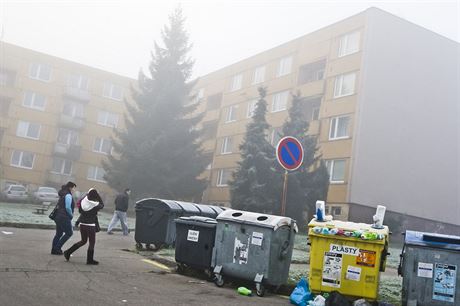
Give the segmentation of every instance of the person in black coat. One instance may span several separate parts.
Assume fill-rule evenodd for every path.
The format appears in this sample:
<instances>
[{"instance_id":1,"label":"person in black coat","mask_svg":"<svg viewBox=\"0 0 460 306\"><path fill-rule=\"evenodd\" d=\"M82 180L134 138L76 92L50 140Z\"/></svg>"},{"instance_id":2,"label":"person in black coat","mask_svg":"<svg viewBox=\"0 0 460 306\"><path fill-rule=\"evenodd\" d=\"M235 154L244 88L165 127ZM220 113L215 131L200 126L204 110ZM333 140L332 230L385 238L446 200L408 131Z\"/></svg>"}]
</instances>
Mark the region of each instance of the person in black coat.
<instances>
[{"instance_id":1,"label":"person in black coat","mask_svg":"<svg viewBox=\"0 0 460 306\"><path fill-rule=\"evenodd\" d=\"M99 224L97 215L98 211L104 207L103 201L102 200L96 189L92 188L88 192L86 196L81 200L81 204L79 208L80 216L79 220L80 224L81 241L78 242L73 245L68 250L64 251L64 256L67 261L69 261L71 254L84 245L89 239L89 244L87 252L87 265L96 265L100 262L94 260L94 251L96 234L99 230Z\"/></svg>"}]
</instances>

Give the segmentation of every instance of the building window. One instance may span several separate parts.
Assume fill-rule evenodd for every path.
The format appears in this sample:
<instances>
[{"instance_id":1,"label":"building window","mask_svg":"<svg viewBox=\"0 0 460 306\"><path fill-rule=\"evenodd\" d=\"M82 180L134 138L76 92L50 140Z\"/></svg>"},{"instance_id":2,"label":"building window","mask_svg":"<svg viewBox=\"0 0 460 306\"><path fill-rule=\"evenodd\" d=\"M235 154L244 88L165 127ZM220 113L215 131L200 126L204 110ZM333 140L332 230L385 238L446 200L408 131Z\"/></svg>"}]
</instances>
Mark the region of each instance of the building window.
<instances>
[{"instance_id":1,"label":"building window","mask_svg":"<svg viewBox=\"0 0 460 306\"><path fill-rule=\"evenodd\" d=\"M222 98L222 93L218 93L207 97L207 101L206 108L207 111L213 110L220 109Z\"/></svg>"},{"instance_id":2,"label":"building window","mask_svg":"<svg viewBox=\"0 0 460 306\"><path fill-rule=\"evenodd\" d=\"M231 105L233 106L229 106L227 110L226 123L232 122L236 121L237 115L237 106L235 105Z\"/></svg>"},{"instance_id":3,"label":"building window","mask_svg":"<svg viewBox=\"0 0 460 306\"><path fill-rule=\"evenodd\" d=\"M331 119L330 127L329 140L335 140L339 139L348 138L349 136L348 130L350 120L350 116L342 116L338 117L335 117Z\"/></svg>"},{"instance_id":4,"label":"building window","mask_svg":"<svg viewBox=\"0 0 460 306\"><path fill-rule=\"evenodd\" d=\"M118 121L118 115L116 114L105 111L101 111L98 113L98 117L97 122L98 124L110 127L117 127Z\"/></svg>"},{"instance_id":5,"label":"building window","mask_svg":"<svg viewBox=\"0 0 460 306\"><path fill-rule=\"evenodd\" d=\"M93 146L93 151L96 152L106 154L110 154L112 147L111 142L109 139L99 138L101 137L96 137Z\"/></svg>"},{"instance_id":6,"label":"building window","mask_svg":"<svg viewBox=\"0 0 460 306\"><path fill-rule=\"evenodd\" d=\"M274 127L276 128L272 128L270 133L269 134L269 142L270 142L272 146L276 146L281 138L282 131L282 127Z\"/></svg>"},{"instance_id":7,"label":"building window","mask_svg":"<svg viewBox=\"0 0 460 306\"><path fill-rule=\"evenodd\" d=\"M204 89L202 88L200 88L197 92L192 95L192 99L190 99L190 103L187 104L195 104L200 102L204 97Z\"/></svg>"},{"instance_id":8,"label":"building window","mask_svg":"<svg viewBox=\"0 0 460 306\"><path fill-rule=\"evenodd\" d=\"M12 100L13 99L1 96L0 97L0 116L8 116L9 110L11 103Z\"/></svg>"},{"instance_id":9,"label":"building window","mask_svg":"<svg viewBox=\"0 0 460 306\"><path fill-rule=\"evenodd\" d=\"M333 216L340 216L342 213L342 208L339 206L332 206L331 208L331 212Z\"/></svg>"},{"instance_id":10,"label":"building window","mask_svg":"<svg viewBox=\"0 0 460 306\"><path fill-rule=\"evenodd\" d=\"M46 101L46 97L42 95L34 92L26 91L24 95L23 106L43 111L45 109Z\"/></svg>"},{"instance_id":11,"label":"building window","mask_svg":"<svg viewBox=\"0 0 460 306\"><path fill-rule=\"evenodd\" d=\"M221 169L218 171L217 182L217 186L219 187L223 187L227 186L232 174L232 171L229 169Z\"/></svg>"},{"instance_id":12,"label":"building window","mask_svg":"<svg viewBox=\"0 0 460 306\"><path fill-rule=\"evenodd\" d=\"M289 57L285 57L280 60L277 72L277 77L280 77L288 74L291 73L292 63L292 56L287 56Z\"/></svg>"},{"instance_id":13,"label":"building window","mask_svg":"<svg viewBox=\"0 0 460 306\"><path fill-rule=\"evenodd\" d=\"M51 172L64 175L70 176L72 173L72 161L66 159L58 158L54 158L53 160Z\"/></svg>"},{"instance_id":14,"label":"building window","mask_svg":"<svg viewBox=\"0 0 460 306\"><path fill-rule=\"evenodd\" d=\"M355 32L344 35L340 38L340 43L339 48L338 57L342 57L351 54L355 53L359 51L360 39L360 32L357 31Z\"/></svg>"},{"instance_id":15,"label":"building window","mask_svg":"<svg viewBox=\"0 0 460 306\"><path fill-rule=\"evenodd\" d=\"M35 154L31 152L14 150L12 154L11 161L11 166L22 168L31 169L33 168L34 158L35 158Z\"/></svg>"},{"instance_id":16,"label":"building window","mask_svg":"<svg viewBox=\"0 0 460 306\"><path fill-rule=\"evenodd\" d=\"M68 115L72 117L80 118L84 118L84 106L83 104L71 101L65 101L64 103L63 110L63 114Z\"/></svg>"},{"instance_id":17,"label":"building window","mask_svg":"<svg viewBox=\"0 0 460 306\"><path fill-rule=\"evenodd\" d=\"M318 107L313 107L312 110L312 114L311 119L312 121L316 120L320 120L319 119L320 108Z\"/></svg>"},{"instance_id":18,"label":"building window","mask_svg":"<svg viewBox=\"0 0 460 306\"><path fill-rule=\"evenodd\" d=\"M287 102L289 94L289 91L282 91L284 92L280 92L273 95L272 106L271 112L275 112L282 111L287 109Z\"/></svg>"},{"instance_id":19,"label":"building window","mask_svg":"<svg viewBox=\"0 0 460 306\"><path fill-rule=\"evenodd\" d=\"M266 67L264 66L260 66L255 69L254 74L253 84L257 84L261 83L265 81L265 75Z\"/></svg>"},{"instance_id":20,"label":"building window","mask_svg":"<svg viewBox=\"0 0 460 306\"><path fill-rule=\"evenodd\" d=\"M224 137L223 140L221 150L221 154L227 154L232 153L232 149L233 143L232 137Z\"/></svg>"},{"instance_id":21,"label":"building window","mask_svg":"<svg viewBox=\"0 0 460 306\"><path fill-rule=\"evenodd\" d=\"M337 98L354 94L356 73L351 73L339 75L335 78L334 98Z\"/></svg>"},{"instance_id":22,"label":"building window","mask_svg":"<svg viewBox=\"0 0 460 306\"><path fill-rule=\"evenodd\" d=\"M307 64L302 66L299 68L298 85L299 85L320 80L322 80L324 77L325 68L326 64L326 60L321 60L316 62Z\"/></svg>"},{"instance_id":23,"label":"building window","mask_svg":"<svg viewBox=\"0 0 460 306\"><path fill-rule=\"evenodd\" d=\"M57 142L61 144L70 145L77 145L78 143L78 134L76 131L72 130L64 129L65 128L60 128L58 131L58 133Z\"/></svg>"},{"instance_id":24,"label":"building window","mask_svg":"<svg viewBox=\"0 0 460 306\"><path fill-rule=\"evenodd\" d=\"M251 118L255 115L255 111L257 106L257 100L252 100L248 102L247 114L247 118Z\"/></svg>"},{"instance_id":25,"label":"building window","mask_svg":"<svg viewBox=\"0 0 460 306\"><path fill-rule=\"evenodd\" d=\"M19 121L18 123L16 135L20 137L29 138L37 140L39 139L40 132L40 128L41 128L40 124L37 124L24 121Z\"/></svg>"},{"instance_id":26,"label":"building window","mask_svg":"<svg viewBox=\"0 0 460 306\"><path fill-rule=\"evenodd\" d=\"M15 82L15 80L16 74L13 72L8 70L2 69L0 69L0 86L13 86Z\"/></svg>"},{"instance_id":27,"label":"building window","mask_svg":"<svg viewBox=\"0 0 460 306\"><path fill-rule=\"evenodd\" d=\"M105 83L104 86L103 91L103 95L104 97L119 101L123 100L122 99L123 92L122 87L111 83Z\"/></svg>"},{"instance_id":28,"label":"building window","mask_svg":"<svg viewBox=\"0 0 460 306\"><path fill-rule=\"evenodd\" d=\"M49 81L51 80L51 67L47 65L43 64L36 63L32 63L30 66L29 75L30 78L48 82Z\"/></svg>"},{"instance_id":29,"label":"building window","mask_svg":"<svg viewBox=\"0 0 460 306\"><path fill-rule=\"evenodd\" d=\"M80 75L70 75L68 78L67 83L68 87L79 89L83 91L87 91L88 89L89 80L87 77Z\"/></svg>"},{"instance_id":30,"label":"building window","mask_svg":"<svg viewBox=\"0 0 460 306\"><path fill-rule=\"evenodd\" d=\"M343 183L345 178L345 160L341 159L343 160L327 160L326 162L326 166L328 170L329 178L330 182L333 183Z\"/></svg>"},{"instance_id":31,"label":"building window","mask_svg":"<svg viewBox=\"0 0 460 306\"><path fill-rule=\"evenodd\" d=\"M234 91L238 90L242 88L242 80L243 76L242 74L238 74L233 77L232 80L230 91Z\"/></svg>"},{"instance_id":32,"label":"building window","mask_svg":"<svg viewBox=\"0 0 460 306\"><path fill-rule=\"evenodd\" d=\"M87 174L87 179L90 180L102 182L106 182L104 179L105 173L104 169L99 167L93 166L89 166Z\"/></svg>"}]
</instances>

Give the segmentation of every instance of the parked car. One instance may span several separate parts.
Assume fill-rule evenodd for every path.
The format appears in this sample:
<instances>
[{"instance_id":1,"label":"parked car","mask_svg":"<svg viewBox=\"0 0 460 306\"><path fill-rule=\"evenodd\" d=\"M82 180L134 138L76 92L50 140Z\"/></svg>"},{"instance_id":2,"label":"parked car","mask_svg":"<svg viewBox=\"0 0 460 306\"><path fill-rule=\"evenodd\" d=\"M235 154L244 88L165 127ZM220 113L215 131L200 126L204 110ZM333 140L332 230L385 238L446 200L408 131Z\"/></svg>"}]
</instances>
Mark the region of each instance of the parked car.
<instances>
[{"instance_id":1,"label":"parked car","mask_svg":"<svg viewBox=\"0 0 460 306\"><path fill-rule=\"evenodd\" d=\"M13 201L26 201L28 198L28 196L26 188L22 185L8 185L1 193L2 199Z\"/></svg>"},{"instance_id":2,"label":"parked car","mask_svg":"<svg viewBox=\"0 0 460 306\"><path fill-rule=\"evenodd\" d=\"M39 187L36 192L35 191L32 195L33 200L40 203L47 202L55 203L57 202L59 198L58 193L56 189L52 187Z\"/></svg>"}]
</instances>

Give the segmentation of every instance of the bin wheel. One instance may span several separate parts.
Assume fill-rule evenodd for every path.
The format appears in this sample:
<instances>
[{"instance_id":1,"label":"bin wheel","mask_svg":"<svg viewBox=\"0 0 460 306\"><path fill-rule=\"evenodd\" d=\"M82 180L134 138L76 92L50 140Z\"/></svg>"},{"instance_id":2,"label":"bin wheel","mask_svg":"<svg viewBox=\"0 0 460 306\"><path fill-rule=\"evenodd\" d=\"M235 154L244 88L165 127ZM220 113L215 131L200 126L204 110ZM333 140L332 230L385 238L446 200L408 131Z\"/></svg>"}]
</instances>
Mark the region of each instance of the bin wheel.
<instances>
[{"instance_id":1,"label":"bin wheel","mask_svg":"<svg viewBox=\"0 0 460 306\"><path fill-rule=\"evenodd\" d=\"M185 266L182 264L177 264L177 271L179 274L183 274L185 271Z\"/></svg>"},{"instance_id":2,"label":"bin wheel","mask_svg":"<svg viewBox=\"0 0 460 306\"><path fill-rule=\"evenodd\" d=\"M215 276L214 282L217 287L223 287L224 285L224 280L222 276L223 275L217 274Z\"/></svg>"},{"instance_id":3,"label":"bin wheel","mask_svg":"<svg viewBox=\"0 0 460 306\"><path fill-rule=\"evenodd\" d=\"M135 246L137 250L143 250L143 246L142 243L136 243L136 245Z\"/></svg>"},{"instance_id":4,"label":"bin wheel","mask_svg":"<svg viewBox=\"0 0 460 306\"><path fill-rule=\"evenodd\" d=\"M257 296L262 297L265 295L265 287L260 283L256 283L256 292Z\"/></svg>"}]
</instances>

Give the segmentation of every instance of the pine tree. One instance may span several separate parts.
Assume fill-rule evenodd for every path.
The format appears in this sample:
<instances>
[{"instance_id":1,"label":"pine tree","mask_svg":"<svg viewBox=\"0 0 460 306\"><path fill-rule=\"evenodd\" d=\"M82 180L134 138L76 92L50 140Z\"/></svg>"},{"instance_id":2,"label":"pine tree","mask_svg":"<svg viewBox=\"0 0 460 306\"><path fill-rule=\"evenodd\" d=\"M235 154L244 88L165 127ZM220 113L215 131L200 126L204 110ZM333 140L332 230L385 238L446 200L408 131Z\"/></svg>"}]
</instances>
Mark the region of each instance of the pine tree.
<instances>
[{"instance_id":1,"label":"pine tree","mask_svg":"<svg viewBox=\"0 0 460 306\"><path fill-rule=\"evenodd\" d=\"M132 89L134 105L127 104L128 114L125 118L126 130L116 132L116 138L112 141L118 157L110 156L108 162L104 163L106 174L105 178L111 187L119 190L123 188L130 187L137 198L149 196L172 199L186 199L199 198L206 185L204 180L197 179L198 175L203 172L208 162L201 152L199 138L201 133L195 128L200 119L192 114L195 106L189 105L190 93L194 83L189 81L192 72L193 62L187 55L190 49L188 41L188 35L184 28L184 20L181 9L177 9L169 18L169 24L165 26L162 32L163 47L156 43L149 68L149 76L139 72L138 89Z\"/></svg>"},{"instance_id":2,"label":"pine tree","mask_svg":"<svg viewBox=\"0 0 460 306\"><path fill-rule=\"evenodd\" d=\"M282 131L283 137L290 136L297 138L302 144L304 152L303 162L300 168L288 174L288 182L286 208L286 215L295 219L300 226L304 226L307 217L304 213L313 214L316 200L326 200L329 181L327 170L325 166L317 152L317 139L313 136L307 135L309 124L302 114L302 98L299 93L293 95L292 105L289 110L289 116L283 126ZM284 172L284 169L277 167L280 174Z\"/></svg>"},{"instance_id":3,"label":"pine tree","mask_svg":"<svg viewBox=\"0 0 460 306\"><path fill-rule=\"evenodd\" d=\"M243 142L240 146L241 156L242 160L238 162L238 169L233 174L233 180L229 183L230 187L231 203L232 208L250 211L268 213L272 213L276 210L280 203L279 198L281 195L276 196L273 191L279 189L279 180L276 179L277 174L274 167L275 161L275 148L267 141L267 133L269 126L265 117L267 109L267 104L265 100L266 93L266 89L261 87L259 90L259 97L252 121L248 124L245 137Z\"/></svg>"}]
</instances>

